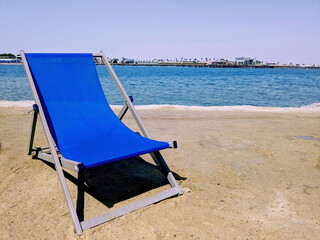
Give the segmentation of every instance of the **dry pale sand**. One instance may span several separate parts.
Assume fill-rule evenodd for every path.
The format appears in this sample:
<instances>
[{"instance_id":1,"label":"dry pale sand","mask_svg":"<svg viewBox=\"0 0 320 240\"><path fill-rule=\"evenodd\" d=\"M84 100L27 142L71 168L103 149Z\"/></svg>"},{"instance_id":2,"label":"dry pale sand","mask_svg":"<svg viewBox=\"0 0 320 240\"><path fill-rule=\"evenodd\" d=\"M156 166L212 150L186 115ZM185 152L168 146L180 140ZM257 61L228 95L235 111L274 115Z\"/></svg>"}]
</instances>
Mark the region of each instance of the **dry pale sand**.
<instances>
[{"instance_id":1,"label":"dry pale sand","mask_svg":"<svg viewBox=\"0 0 320 240\"><path fill-rule=\"evenodd\" d=\"M79 237L75 234L59 182L55 171L47 164L26 155L31 115L26 113L30 108L16 107L0 107L0 225L0 239L207 239L320 239L320 112L205 111L179 110L165 108L154 110L139 110L140 114L152 136L160 140L178 140L178 149L161 151L184 191L184 196L172 198L131 213L89 230ZM84 218L104 213L110 208L116 207L159 191L167 187L161 175L154 168L135 159L131 159L118 162L110 166L87 172L86 177L89 186L85 195ZM35 143L38 146L47 144L41 127L38 127ZM74 200L77 195L77 189L73 182L67 180ZM128 116L125 121L130 125L135 127L132 118ZM74 181L75 173L69 172L68 179Z\"/></svg>"}]
</instances>

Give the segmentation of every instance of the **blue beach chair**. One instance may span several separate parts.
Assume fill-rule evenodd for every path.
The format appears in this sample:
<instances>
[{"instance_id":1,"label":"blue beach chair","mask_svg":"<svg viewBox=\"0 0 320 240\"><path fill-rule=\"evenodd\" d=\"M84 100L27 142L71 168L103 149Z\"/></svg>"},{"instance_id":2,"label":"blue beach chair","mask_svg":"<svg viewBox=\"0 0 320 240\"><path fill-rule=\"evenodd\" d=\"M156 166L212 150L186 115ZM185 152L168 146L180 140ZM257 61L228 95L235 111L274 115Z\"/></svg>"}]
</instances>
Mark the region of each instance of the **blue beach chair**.
<instances>
[{"instance_id":1,"label":"blue beach chair","mask_svg":"<svg viewBox=\"0 0 320 240\"><path fill-rule=\"evenodd\" d=\"M133 105L132 100L125 91L103 52L95 54L48 54L26 53L20 52L26 73L35 101L30 137L29 154L35 153L34 157L54 164L65 196L76 233L80 235L84 230L98 225L143 207L173 196L182 194L182 191L158 150L176 147L176 141L166 142L151 140L149 134L138 115ZM141 155L149 152L155 162L165 174L171 188L155 195L119 208L112 210L107 213L84 221L80 221L74 206L65 178L62 167L79 172L120 160ZM117 117L111 109L103 93L96 69L93 57L101 58L122 96L125 103ZM41 119L49 146L42 148L33 148L33 142L38 114ZM141 131L143 136L134 132L120 121L128 110L131 112Z\"/></svg>"}]
</instances>

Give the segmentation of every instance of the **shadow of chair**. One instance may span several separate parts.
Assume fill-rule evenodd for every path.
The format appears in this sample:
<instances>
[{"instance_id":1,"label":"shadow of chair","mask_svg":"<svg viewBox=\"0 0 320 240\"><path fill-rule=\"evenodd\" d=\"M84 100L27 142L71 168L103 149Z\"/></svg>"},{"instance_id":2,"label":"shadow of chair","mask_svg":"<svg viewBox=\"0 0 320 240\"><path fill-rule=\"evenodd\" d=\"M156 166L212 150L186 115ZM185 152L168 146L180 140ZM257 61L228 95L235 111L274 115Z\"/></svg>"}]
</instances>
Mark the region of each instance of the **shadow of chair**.
<instances>
[{"instance_id":1,"label":"shadow of chair","mask_svg":"<svg viewBox=\"0 0 320 240\"><path fill-rule=\"evenodd\" d=\"M99 167L88 169L83 171L79 171L77 178L65 171L63 171L66 178L71 182L77 186L77 199L76 210L80 221L84 221L84 208L85 194L89 195L97 200L108 208L113 208L115 204L129 199L157 188L164 186L168 184L166 177L158 167L146 161L140 157L135 157L115 162ZM173 172L174 177L178 180L183 181L187 179ZM54 165L50 163L43 161L45 164L54 169Z\"/></svg>"}]
</instances>

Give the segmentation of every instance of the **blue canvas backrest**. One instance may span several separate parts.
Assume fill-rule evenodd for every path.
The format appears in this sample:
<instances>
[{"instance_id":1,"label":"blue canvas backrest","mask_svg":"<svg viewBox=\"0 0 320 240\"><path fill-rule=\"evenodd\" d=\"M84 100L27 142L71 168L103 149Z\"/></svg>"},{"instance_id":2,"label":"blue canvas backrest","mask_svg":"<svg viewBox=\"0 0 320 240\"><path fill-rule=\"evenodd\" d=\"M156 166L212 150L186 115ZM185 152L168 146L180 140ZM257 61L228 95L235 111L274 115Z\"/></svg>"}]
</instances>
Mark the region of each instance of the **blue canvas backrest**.
<instances>
[{"instance_id":1,"label":"blue canvas backrest","mask_svg":"<svg viewBox=\"0 0 320 240\"><path fill-rule=\"evenodd\" d=\"M37 92L49 126L50 131L58 147L66 145L75 144L78 142L89 140L107 132L119 120L111 109L104 95L97 73L92 54L36 54L30 53L25 54L33 77Z\"/></svg>"}]
</instances>

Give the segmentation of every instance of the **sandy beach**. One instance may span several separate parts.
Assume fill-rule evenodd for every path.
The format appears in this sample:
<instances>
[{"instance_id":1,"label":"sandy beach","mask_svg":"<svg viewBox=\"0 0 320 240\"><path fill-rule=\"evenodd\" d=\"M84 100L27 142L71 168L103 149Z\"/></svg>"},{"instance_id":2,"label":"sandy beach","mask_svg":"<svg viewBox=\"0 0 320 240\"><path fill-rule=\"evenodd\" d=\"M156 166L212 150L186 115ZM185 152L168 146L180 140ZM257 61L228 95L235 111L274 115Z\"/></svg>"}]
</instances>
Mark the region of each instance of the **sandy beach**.
<instances>
[{"instance_id":1,"label":"sandy beach","mask_svg":"<svg viewBox=\"0 0 320 240\"><path fill-rule=\"evenodd\" d=\"M320 239L320 111L272 111L272 109L234 110L203 110L177 109L173 107L164 107L156 109L142 109L138 111L152 137L159 140L178 140L178 149L162 151L163 155L183 190L184 195L162 201L86 231L79 238L74 232L72 223L56 172L48 165L27 155L28 138L31 118L30 107L9 107L1 106L0 114L0 239ZM168 187L160 173L154 168L135 159L128 159L91 171L86 174L91 190L85 194L84 219L107 212L109 208L114 208L160 191ZM77 188L73 181L77 174L66 170L70 191L76 204ZM40 123L38 124L35 146L48 146ZM124 120L132 128L137 129L129 113ZM150 156L142 156L146 161L150 161Z\"/></svg>"}]
</instances>

